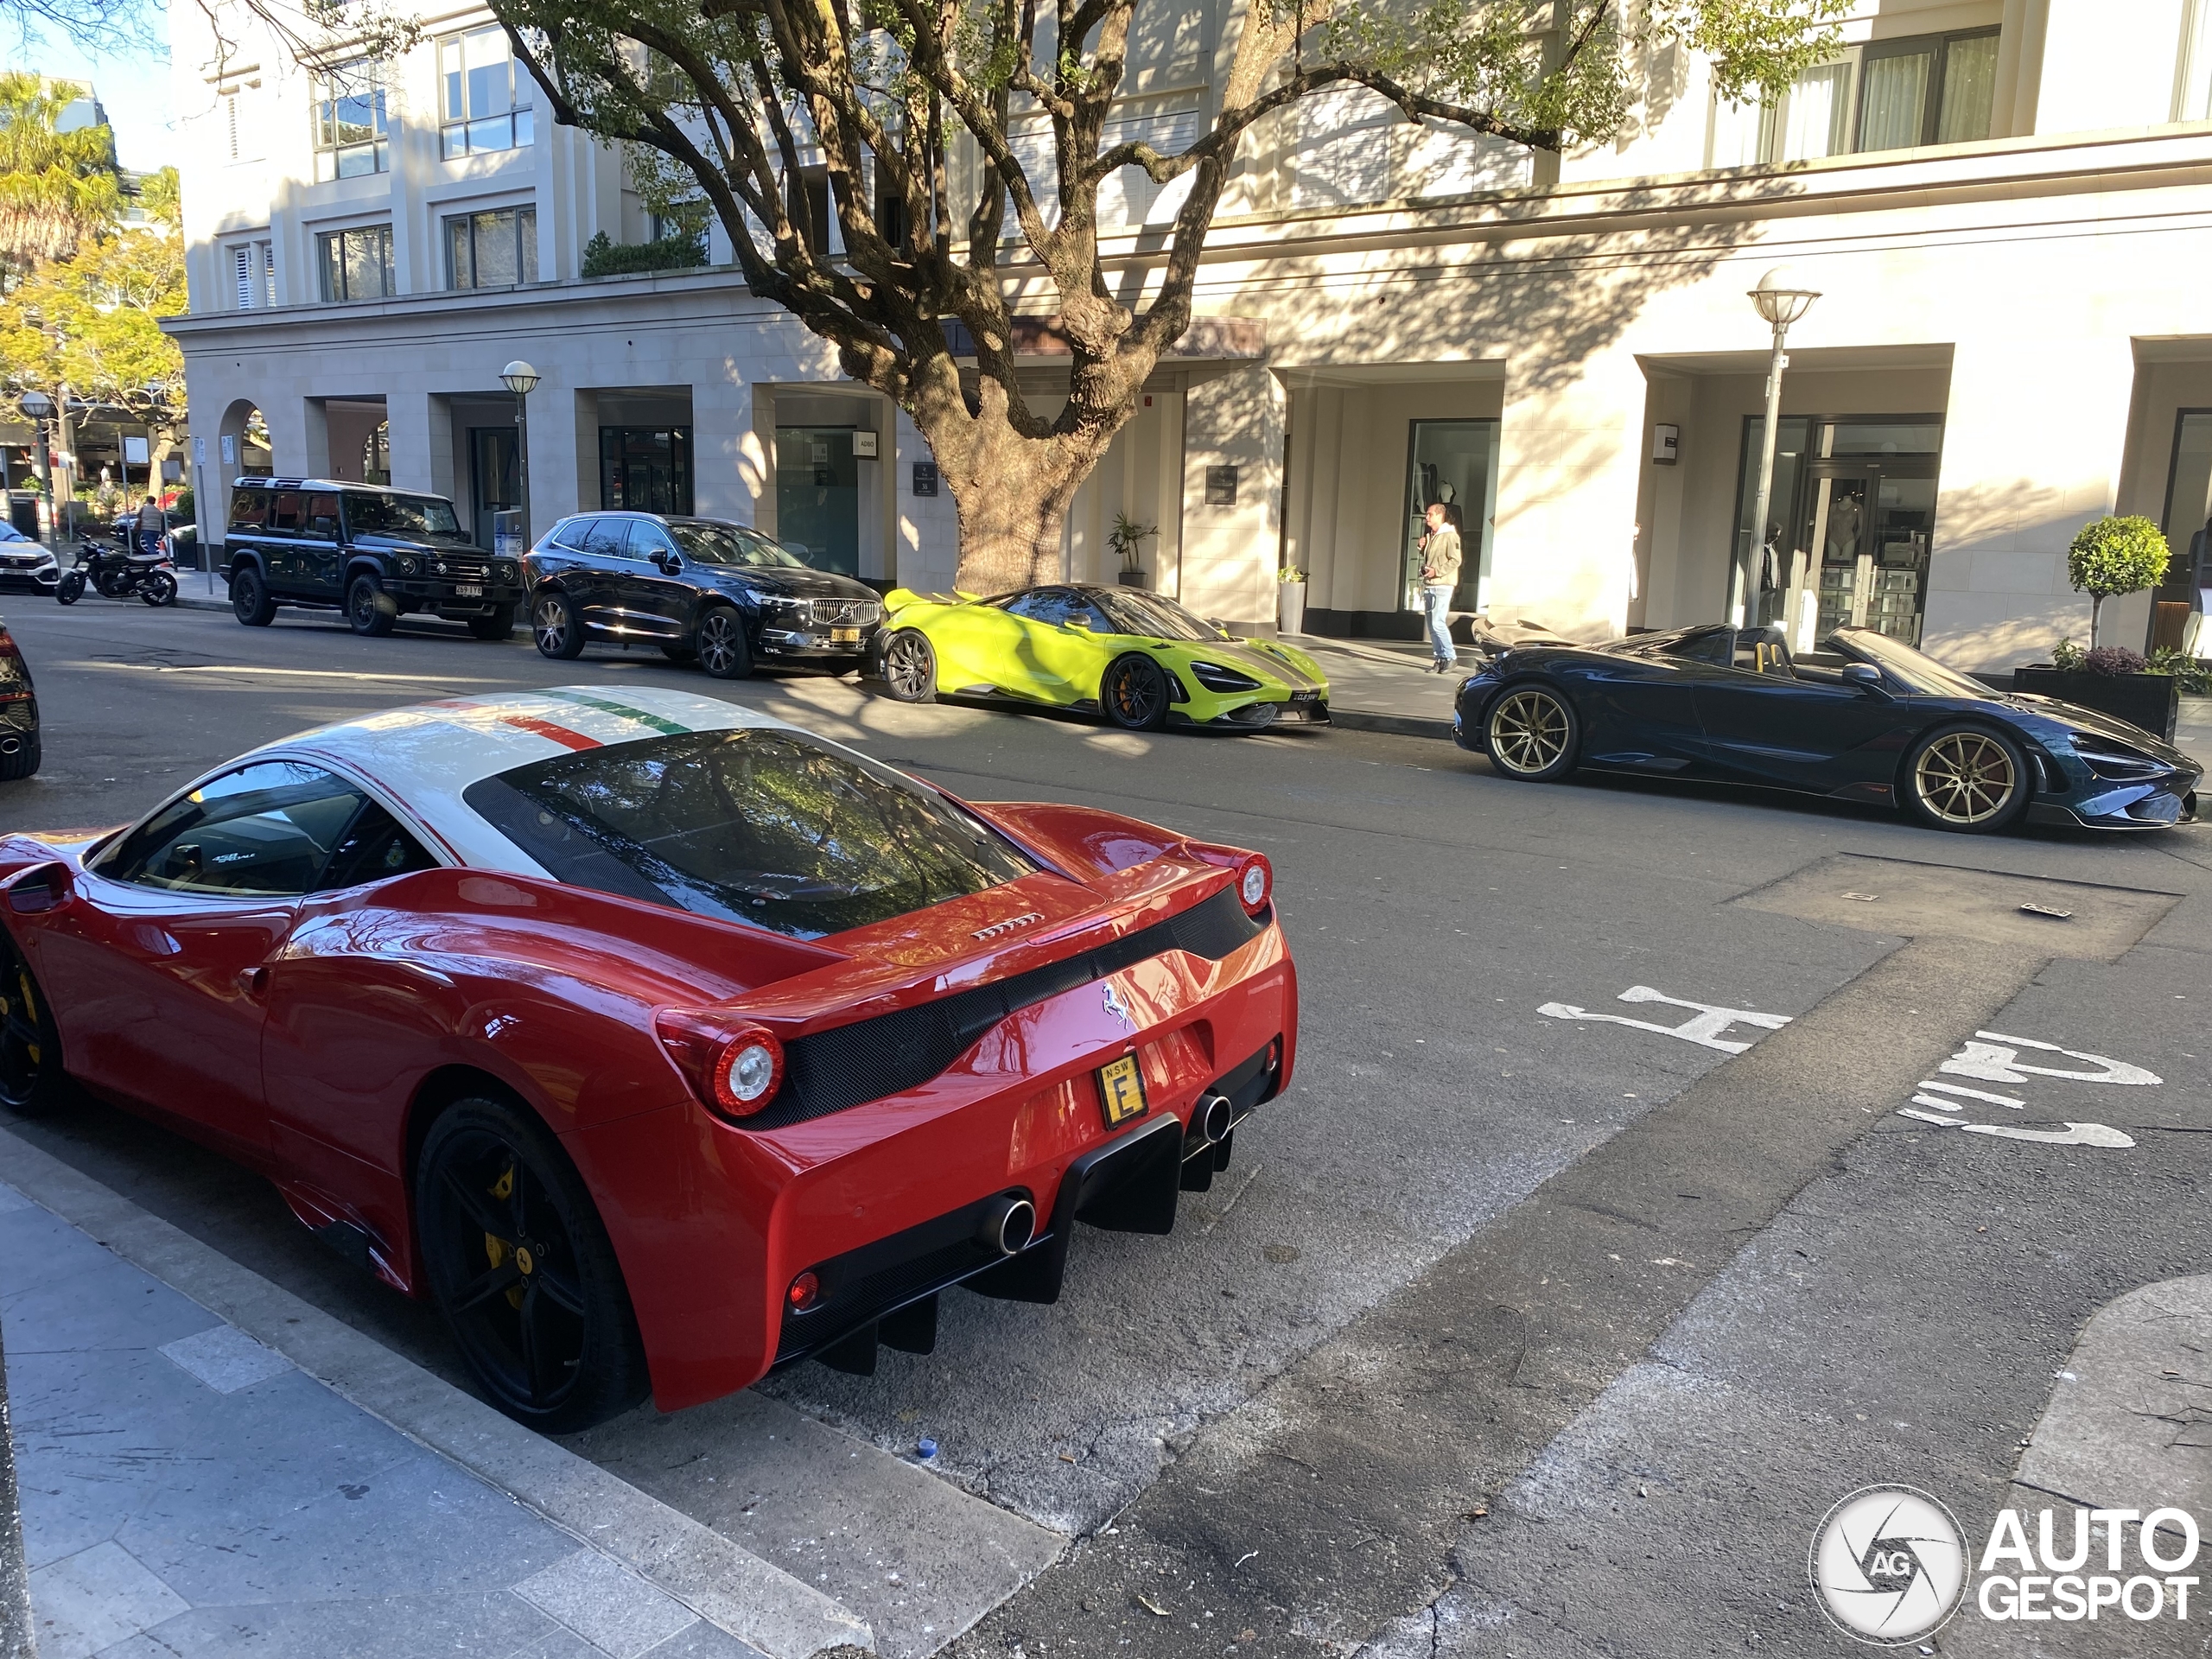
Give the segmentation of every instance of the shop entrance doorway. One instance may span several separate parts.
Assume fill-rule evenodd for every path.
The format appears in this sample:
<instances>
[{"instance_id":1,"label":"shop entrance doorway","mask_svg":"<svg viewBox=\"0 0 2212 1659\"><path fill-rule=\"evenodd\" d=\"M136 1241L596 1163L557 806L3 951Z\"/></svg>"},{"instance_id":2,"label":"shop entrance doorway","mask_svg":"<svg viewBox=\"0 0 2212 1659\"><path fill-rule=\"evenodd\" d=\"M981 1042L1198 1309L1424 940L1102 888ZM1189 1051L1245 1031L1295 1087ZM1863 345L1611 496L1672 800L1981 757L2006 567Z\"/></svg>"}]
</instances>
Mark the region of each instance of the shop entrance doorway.
<instances>
[{"instance_id":1,"label":"shop entrance doorway","mask_svg":"<svg viewBox=\"0 0 2212 1659\"><path fill-rule=\"evenodd\" d=\"M859 476L853 427L779 426L777 433L777 535L788 546L804 550L799 556L817 569L852 575L859 574Z\"/></svg>"},{"instance_id":2,"label":"shop entrance doorway","mask_svg":"<svg viewBox=\"0 0 2212 1659\"><path fill-rule=\"evenodd\" d=\"M1923 626L1940 458L1941 421L1929 417L1790 417L1778 426L1772 513L1766 538L1750 564L1758 584L1751 610L1758 622L1781 626L1793 652L1809 652L1837 626L1866 626L1916 647ZM1738 546L1751 544L1761 421L1748 419Z\"/></svg>"}]
</instances>

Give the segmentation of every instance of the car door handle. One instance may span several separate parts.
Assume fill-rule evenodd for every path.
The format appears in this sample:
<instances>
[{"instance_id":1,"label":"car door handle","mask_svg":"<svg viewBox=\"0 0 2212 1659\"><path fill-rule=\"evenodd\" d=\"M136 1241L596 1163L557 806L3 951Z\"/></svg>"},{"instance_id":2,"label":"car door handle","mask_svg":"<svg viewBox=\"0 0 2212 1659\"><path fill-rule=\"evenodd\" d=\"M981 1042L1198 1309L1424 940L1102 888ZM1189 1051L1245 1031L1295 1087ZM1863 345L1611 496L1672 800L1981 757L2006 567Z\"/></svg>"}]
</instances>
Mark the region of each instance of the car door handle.
<instances>
[{"instance_id":1,"label":"car door handle","mask_svg":"<svg viewBox=\"0 0 2212 1659\"><path fill-rule=\"evenodd\" d=\"M266 965L260 965L240 969L237 976L239 986L248 995L257 996L266 992L270 970Z\"/></svg>"}]
</instances>

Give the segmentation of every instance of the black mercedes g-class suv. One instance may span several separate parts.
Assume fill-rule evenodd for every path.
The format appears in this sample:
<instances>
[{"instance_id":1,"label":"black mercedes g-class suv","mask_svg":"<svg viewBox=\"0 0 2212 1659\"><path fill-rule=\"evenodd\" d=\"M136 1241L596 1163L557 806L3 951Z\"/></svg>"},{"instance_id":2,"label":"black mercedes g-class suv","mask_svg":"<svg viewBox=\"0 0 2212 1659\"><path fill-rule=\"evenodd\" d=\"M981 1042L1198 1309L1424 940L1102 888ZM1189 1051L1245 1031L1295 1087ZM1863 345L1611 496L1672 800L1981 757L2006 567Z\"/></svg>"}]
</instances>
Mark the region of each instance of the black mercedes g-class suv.
<instances>
[{"instance_id":1,"label":"black mercedes g-class suv","mask_svg":"<svg viewBox=\"0 0 2212 1659\"><path fill-rule=\"evenodd\" d=\"M342 610L354 632L372 636L388 634L399 615L418 611L465 622L477 639L507 639L524 595L519 560L499 557L474 545L449 501L435 496L340 480L245 476L236 480L226 537L226 562L234 614L245 626L267 626L279 605Z\"/></svg>"}]
</instances>

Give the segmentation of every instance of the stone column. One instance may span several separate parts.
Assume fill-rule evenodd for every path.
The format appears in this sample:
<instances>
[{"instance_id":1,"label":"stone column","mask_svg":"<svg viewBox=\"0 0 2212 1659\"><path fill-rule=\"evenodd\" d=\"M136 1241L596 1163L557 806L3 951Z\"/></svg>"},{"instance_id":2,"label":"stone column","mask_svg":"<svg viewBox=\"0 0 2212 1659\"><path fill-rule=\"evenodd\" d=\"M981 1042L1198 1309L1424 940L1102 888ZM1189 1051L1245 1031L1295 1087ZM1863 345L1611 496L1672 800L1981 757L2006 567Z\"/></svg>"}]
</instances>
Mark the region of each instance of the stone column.
<instances>
[{"instance_id":1,"label":"stone column","mask_svg":"<svg viewBox=\"0 0 2212 1659\"><path fill-rule=\"evenodd\" d=\"M1959 343L1953 361L1923 628L1923 648L1957 667L1980 672L2044 659L2063 634L2087 644L2091 601L2069 588L2066 569L2068 544L2082 525L2115 510L2136 373L2132 343L2126 336L2069 335L2060 316L2028 352L1997 334ZM2148 600L2135 595L2104 607L2107 642L2138 646Z\"/></svg>"},{"instance_id":2,"label":"stone column","mask_svg":"<svg viewBox=\"0 0 2212 1659\"><path fill-rule=\"evenodd\" d=\"M1502 419L1490 611L1497 619L1537 620L1562 632L1587 639L1615 637L1624 629L1633 566L1641 424L1646 399L1645 378L1632 353L1613 348L1569 364L1533 354L1509 361Z\"/></svg>"}]
</instances>

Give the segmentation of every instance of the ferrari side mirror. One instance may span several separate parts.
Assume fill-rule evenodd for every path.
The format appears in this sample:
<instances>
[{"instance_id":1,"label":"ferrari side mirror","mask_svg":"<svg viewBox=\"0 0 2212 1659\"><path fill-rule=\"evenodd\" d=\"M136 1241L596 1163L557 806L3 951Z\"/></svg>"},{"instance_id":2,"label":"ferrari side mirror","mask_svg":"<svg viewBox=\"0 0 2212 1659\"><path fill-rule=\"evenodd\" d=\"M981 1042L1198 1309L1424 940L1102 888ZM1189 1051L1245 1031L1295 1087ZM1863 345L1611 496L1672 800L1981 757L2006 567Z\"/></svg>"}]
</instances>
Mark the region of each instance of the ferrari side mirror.
<instances>
[{"instance_id":1,"label":"ferrari side mirror","mask_svg":"<svg viewBox=\"0 0 2212 1659\"><path fill-rule=\"evenodd\" d=\"M73 887L67 868L58 861L41 864L22 873L7 886L8 908L18 914L42 913L60 908L71 897Z\"/></svg>"}]
</instances>

